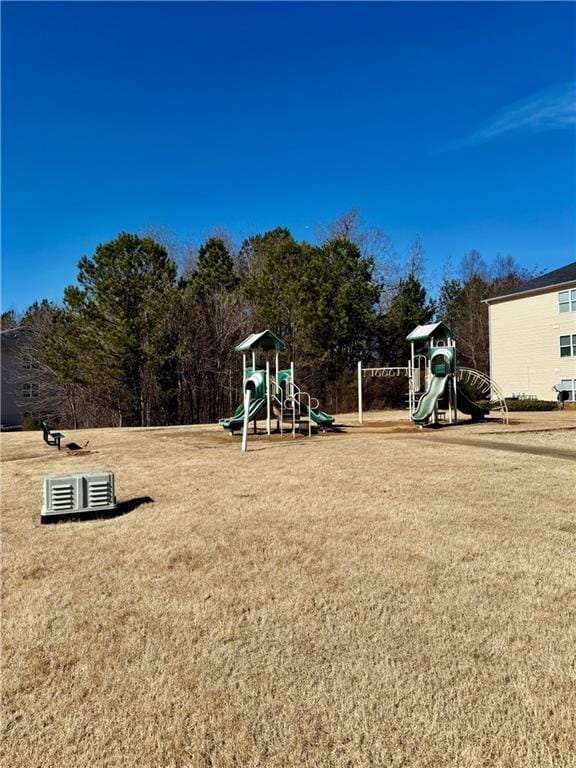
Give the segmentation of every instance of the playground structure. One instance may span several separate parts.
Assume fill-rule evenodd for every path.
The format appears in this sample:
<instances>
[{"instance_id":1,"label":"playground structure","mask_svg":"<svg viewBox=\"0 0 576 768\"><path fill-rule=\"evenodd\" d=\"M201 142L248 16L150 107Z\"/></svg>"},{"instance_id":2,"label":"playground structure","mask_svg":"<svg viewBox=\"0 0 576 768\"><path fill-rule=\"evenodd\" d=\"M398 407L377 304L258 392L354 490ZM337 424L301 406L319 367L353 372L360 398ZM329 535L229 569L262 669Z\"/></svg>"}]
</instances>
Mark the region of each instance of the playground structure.
<instances>
[{"instance_id":1,"label":"playground structure","mask_svg":"<svg viewBox=\"0 0 576 768\"><path fill-rule=\"evenodd\" d=\"M243 383L244 401L237 408L232 417L220 419L219 424L230 431L231 436L237 431L242 430L241 450L246 452L249 426L253 421L255 434L257 420L265 414L267 435L272 435L272 419L276 419L276 430L283 434L287 425L293 436L305 426L309 437L312 432L312 422L324 432L334 424L334 417L319 410L318 400L297 386L294 375L294 362L286 369L279 369L279 353L287 350L286 344L269 330L249 335L234 350L243 355ZM263 368L258 366L258 356L265 355L265 364ZM251 366L248 365L248 355L251 355Z\"/></svg>"},{"instance_id":2,"label":"playground structure","mask_svg":"<svg viewBox=\"0 0 576 768\"><path fill-rule=\"evenodd\" d=\"M502 392L496 383L480 371L458 366L454 334L443 322L416 327L407 337L411 345L411 355L407 367L363 367L361 361L358 362L358 401L359 423L363 423L362 403L363 397L362 380L367 373L373 377L404 376L408 377L408 404L410 417L414 423L421 427L431 424L438 425L442 417L445 424L457 424L459 412L470 415L473 421L481 420L490 412L469 399L463 386L467 384L483 395L490 403L490 410L499 411L503 423L508 423L507 406Z\"/></svg>"}]
</instances>

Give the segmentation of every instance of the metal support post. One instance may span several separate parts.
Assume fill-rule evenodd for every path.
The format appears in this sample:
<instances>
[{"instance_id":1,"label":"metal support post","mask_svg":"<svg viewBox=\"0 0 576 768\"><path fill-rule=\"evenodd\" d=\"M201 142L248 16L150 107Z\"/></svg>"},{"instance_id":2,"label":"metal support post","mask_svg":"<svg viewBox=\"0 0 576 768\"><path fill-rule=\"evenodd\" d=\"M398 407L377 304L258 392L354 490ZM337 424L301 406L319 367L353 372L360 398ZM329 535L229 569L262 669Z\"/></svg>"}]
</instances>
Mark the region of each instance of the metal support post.
<instances>
[{"instance_id":1,"label":"metal support post","mask_svg":"<svg viewBox=\"0 0 576 768\"><path fill-rule=\"evenodd\" d=\"M270 435L271 433L271 399L270 376L270 363L268 359L266 362L266 391L267 413L267 434Z\"/></svg>"},{"instance_id":2,"label":"metal support post","mask_svg":"<svg viewBox=\"0 0 576 768\"><path fill-rule=\"evenodd\" d=\"M414 395L413 393L415 384L414 379L413 367L412 360L408 360L408 372L409 394L408 402L409 406L409 414L411 415L413 411L413 399Z\"/></svg>"},{"instance_id":3,"label":"metal support post","mask_svg":"<svg viewBox=\"0 0 576 768\"><path fill-rule=\"evenodd\" d=\"M295 438L296 432L296 405L295 392L294 369L294 363L295 362L291 361L291 392L292 414L292 432L293 438Z\"/></svg>"},{"instance_id":4,"label":"metal support post","mask_svg":"<svg viewBox=\"0 0 576 768\"><path fill-rule=\"evenodd\" d=\"M415 412L416 408L416 391L415 368L415 350L414 343L412 340L411 345L411 369L410 382L409 386L411 390L411 397L409 397L409 410L410 416ZM420 389L419 374L418 370L418 389Z\"/></svg>"},{"instance_id":5,"label":"metal support post","mask_svg":"<svg viewBox=\"0 0 576 768\"><path fill-rule=\"evenodd\" d=\"M251 394L249 389L245 391L244 400L244 418L242 438L241 451L246 453L247 449L247 443L249 423L249 414Z\"/></svg>"},{"instance_id":6,"label":"metal support post","mask_svg":"<svg viewBox=\"0 0 576 768\"><path fill-rule=\"evenodd\" d=\"M363 403L362 396L363 394L362 389L362 362L358 361L357 367L358 385L358 418L359 424L363 424Z\"/></svg>"}]
</instances>

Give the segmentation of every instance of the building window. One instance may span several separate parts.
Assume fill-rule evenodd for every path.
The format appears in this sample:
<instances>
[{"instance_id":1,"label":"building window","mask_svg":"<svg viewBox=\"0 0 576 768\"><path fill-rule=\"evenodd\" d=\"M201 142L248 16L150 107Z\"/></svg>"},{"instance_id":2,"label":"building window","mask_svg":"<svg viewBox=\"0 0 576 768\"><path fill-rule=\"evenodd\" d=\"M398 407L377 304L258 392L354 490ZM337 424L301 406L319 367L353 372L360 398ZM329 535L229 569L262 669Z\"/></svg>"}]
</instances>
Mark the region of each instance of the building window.
<instances>
[{"instance_id":1,"label":"building window","mask_svg":"<svg viewBox=\"0 0 576 768\"><path fill-rule=\"evenodd\" d=\"M576 312L576 289L569 290L558 292L559 310L560 313L571 312Z\"/></svg>"},{"instance_id":2,"label":"building window","mask_svg":"<svg viewBox=\"0 0 576 768\"><path fill-rule=\"evenodd\" d=\"M34 383L22 383L22 394L23 398L30 399L38 397L38 384Z\"/></svg>"},{"instance_id":3,"label":"building window","mask_svg":"<svg viewBox=\"0 0 576 768\"><path fill-rule=\"evenodd\" d=\"M560 336L560 357L567 357L572 356L576 357L576 334L572 335L573 336L567 335Z\"/></svg>"},{"instance_id":4,"label":"building window","mask_svg":"<svg viewBox=\"0 0 576 768\"><path fill-rule=\"evenodd\" d=\"M29 370L33 368L37 369L39 366L38 362L30 355L25 355L22 360L22 365L23 369Z\"/></svg>"},{"instance_id":5,"label":"building window","mask_svg":"<svg viewBox=\"0 0 576 768\"><path fill-rule=\"evenodd\" d=\"M576 379L565 379L560 382L560 388L563 393L565 393L562 399L573 402L576 400Z\"/></svg>"}]
</instances>

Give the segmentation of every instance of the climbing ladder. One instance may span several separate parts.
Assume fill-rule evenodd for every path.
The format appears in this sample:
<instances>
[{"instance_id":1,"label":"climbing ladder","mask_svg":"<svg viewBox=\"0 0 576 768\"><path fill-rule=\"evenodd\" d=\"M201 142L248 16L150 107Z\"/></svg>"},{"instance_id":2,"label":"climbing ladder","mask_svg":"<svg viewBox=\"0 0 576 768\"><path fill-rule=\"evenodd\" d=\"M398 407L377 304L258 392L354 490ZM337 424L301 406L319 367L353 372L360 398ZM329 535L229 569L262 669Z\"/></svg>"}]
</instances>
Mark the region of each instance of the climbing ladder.
<instances>
[{"instance_id":1,"label":"climbing ladder","mask_svg":"<svg viewBox=\"0 0 576 768\"><path fill-rule=\"evenodd\" d=\"M279 422L281 434L283 434L283 426L284 422L290 422L292 425L292 433L295 437L297 423L299 428L302 423L307 424L308 436L311 436L311 420L310 410L319 408L319 401L315 398L311 397L309 393L302 390L291 380L289 384L289 393L287 397L278 397L275 394L273 398L274 410ZM281 390L278 394L282 395Z\"/></svg>"}]
</instances>

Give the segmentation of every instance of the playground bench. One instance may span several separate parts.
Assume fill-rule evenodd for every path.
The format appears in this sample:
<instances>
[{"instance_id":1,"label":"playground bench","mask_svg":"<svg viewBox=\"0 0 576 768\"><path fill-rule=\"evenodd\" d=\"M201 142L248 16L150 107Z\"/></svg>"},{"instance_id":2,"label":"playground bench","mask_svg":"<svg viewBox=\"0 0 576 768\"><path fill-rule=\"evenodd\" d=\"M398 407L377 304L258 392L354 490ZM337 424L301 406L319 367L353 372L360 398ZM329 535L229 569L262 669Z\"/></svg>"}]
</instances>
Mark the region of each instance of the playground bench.
<instances>
[{"instance_id":1,"label":"playground bench","mask_svg":"<svg viewBox=\"0 0 576 768\"><path fill-rule=\"evenodd\" d=\"M47 421L42 421L43 438L45 442L49 445L56 445L60 451L60 444L61 440L65 435L61 433L51 431Z\"/></svg>"}]
</instances>

